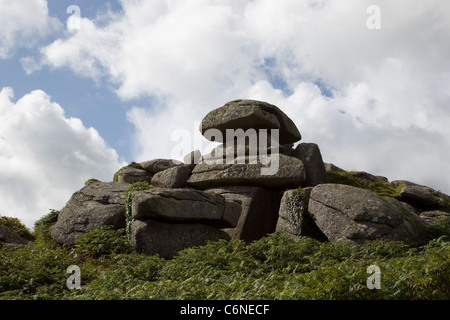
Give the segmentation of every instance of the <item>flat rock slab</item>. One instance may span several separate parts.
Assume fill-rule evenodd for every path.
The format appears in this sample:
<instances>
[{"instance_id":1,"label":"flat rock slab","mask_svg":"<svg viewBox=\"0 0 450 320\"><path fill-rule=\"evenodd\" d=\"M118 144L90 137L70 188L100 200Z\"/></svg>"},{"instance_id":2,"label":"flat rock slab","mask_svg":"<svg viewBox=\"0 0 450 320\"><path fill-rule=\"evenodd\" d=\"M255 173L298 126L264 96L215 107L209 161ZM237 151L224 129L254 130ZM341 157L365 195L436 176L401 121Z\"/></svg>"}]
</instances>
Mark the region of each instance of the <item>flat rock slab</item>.
<instances>
[{"instance_id":1,"label":"flat rock slab","mask_svg":"<svg viewBox=\"0 0 450 320\"><path fill-rule=\"evenodd\" d=\"M359 243L369 240L380 238L387 238L395 240L400 240L402 234L404 218L403 212L378 195L366 190L345 185L335 184L324 184L314 187L311 192L309 204L309 212L319 228L328 239L333 242L341 239L345 239Z\"/></svg>"},{"instance_id":2,"label":"flat rock slab","mask_svg":"<svg viewBox=\"0 0 450 320\"><path fill-rule=\"evenodd\" d=\"M153 174L145 170L131 167L126 167L121 170L118 175L118 182L123 182L127 183L132 184L136 182L144 181L150 183L152 179L153 175Z\"/></svg>"},{"instance_id":3,"label":"flat rock slab","mask_svg":"<svg viewBox=\"0 0 450 320\"><path fill-rule=\"evenodd\" d=\"M277 189L283 189L296 188L304 183L306 176L305 170L302 160L282 154L271 155L273 161L277 161L277 163L273 162L268 165L263 165L260 160L255 164L251 164L248 157L235 159L235 164L210 164L203 162L195 166L190 177L187 182L190 186L199 189L205 189L226 186L256 186ZM268 174L263 174L264 167L266 169ZM238 164L240 160L244 164Z\"/></svg>"},{"instance_id":4,"label":"flat rock slab","mask_svg":"<svg viewBox=\"0 0 450 320\"><path fill-rule=\"evenodd\" d=\"M233 201L226 201L223 197L197 190L187 189L180 189L159 188L149 190L134 192L132 195L132 218L141 220L146 219L157 219L171 221L199 222L221 228L230 227L235 227L239 219L241 212L241 206L239 202Z\"/></svg>"},{"instance_id":5,"label":"flat rock slab","mask_svg":"<svg viewBox=\"0 0 450 320\"><path fill-rule=\"evenodd\" d=\"M226 135L226 129L242 129L244 130L253 129L257 130L262 129L279 129L280 144L285 144L294 143L301 140L301 135L293 121L282 111L277 107L262 101L250 100L238 100L227 103L223 106L212 111L206 115L201 124L201 132L203 135L207 129L218 129L222 134L223 140L219 137L215 137L217 142L224 142Z\"/></svg>"},{"instance_id":6,"label":"flat rock slab","mask_svg":"<svg viewBox=\"0 0 450 320\"><path fill-rule=\"evenodd\" d=\"M71 198L63 209L61 210L56 223L52 228L51 235L56 242L63 244L73 244L77 238L93 228L100 227L106 225L111 225L118 228L125 227L125 196L124 191L129 188L130 184L122 182L101 182L97 183L91 183L73 194Z\"/></svg>"},{"instance_id":7,"label":"flat rock slab","mask_svg":"<svg viewBox=\"0 0 450 320\"><path fill-rule=\"evenodd\" d=\"M162 257L168 259L173 257L180 251L189 247L205 245L207 241L217 241L221 239L229 240L230 238L224 231L207 225L196 223L166 223L149 220L144 221L136 220L131 223L131 243L137 252L152 255L158 254Z\"/></svg>"}]
</instances>

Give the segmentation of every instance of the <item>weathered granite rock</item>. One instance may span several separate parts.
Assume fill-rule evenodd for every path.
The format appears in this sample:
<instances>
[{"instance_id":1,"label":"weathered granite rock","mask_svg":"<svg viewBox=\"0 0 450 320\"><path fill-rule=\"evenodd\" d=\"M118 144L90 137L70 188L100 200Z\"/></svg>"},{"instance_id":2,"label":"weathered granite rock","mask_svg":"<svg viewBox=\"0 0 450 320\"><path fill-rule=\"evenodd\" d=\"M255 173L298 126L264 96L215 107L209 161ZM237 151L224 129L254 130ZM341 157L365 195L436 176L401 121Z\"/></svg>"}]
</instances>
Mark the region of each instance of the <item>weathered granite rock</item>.
<instances>
[{"instance_id":1,"label":"weathered granite rock","mask_svg":"<svg viewBox=\"0 0 450 320\"><path fill-rule=\"evenodd\" d=\"M369 240L380 238L387 238L395 240L401 240L403 230L401 227L404 221L404 215L402 211L390 204L383 198L371 192L366 190L345 185L333 184L323 184L315 187L311 192L309 204L309 211L320 230L325 234L329 241L335 241L344 239L359 243Z\"/></svg>"},{"instance_id":2,"label":"weathered granite rock","mask_svg":"<svg viewBox=\"0 0 450 320\"><path fill-rule=\"evenodd\" d=\"M259 161L255 164L249 163L249 157L235 158L236 163L240 160L243 164L208 164L203 162L195 166L190 177L187 182L190 186L200 189L205 189L226 186L257 186L276 189L284 189L295 188L303 184L306 178L304 166L301 160L282 154L271 154L272 162L268 165L264 165ZM270 174L262 175L264 167Z\"/></svg>"},{"instance_id":3,"label":"weathered granite rock","mask_svg":"<svg viewBox=\"0 0 450 320\"><path fill-rule=\"evenodd\" d=\"M165 170L182 164L180 161L168 159L155 159L153 160L147 161L139 163L143 170L147 171L153 174L160 172Z\"/></svg>"},{"instance_id":4,"label":"weathered granite rock","mask_svg":"<svg viewBox=\"0 0 450 320\"><path fill-rule=\"evenodd\" d=\"M289 190L284 193L280 203L279 216L276 229L278 231L282 231L288 233L293 238L298 240L305 237L309 237L321 240L327 239L319 229L310 215L308 209L309 200L312 187Z\"/></svg>"},{"instance_id":5,"label":"weathered granite rock","mask_svg":"<svg viewBox=\"0 0 450 320\"><path fill-rule=\"evenodd\" d=\"M180 251L189 247L205 245L207 241L217 241L221 239L229 240L230 238L225 232L219 229L199 223L167 223L150 220L142 221L138 220L134 220L131 225L131 243L137 252L152 255L158 254L162 257L168 259L173 257Z\"/></svg>"},{"instance_id":6,"label":"weathered granite rock","mask_svg":"<svg viewBox=\"0 0 450 320\"><path fill-rule=\"evenodd\" d=\"M194 166L192 165L186 165L182 165L176 166L159 172L154 175L151 181L152 185L161 187L162 188L180 188L185 186L188 178L190 177L192 170Z\"/></svg>"},{"instance_id":7,"label":"weathered granite rock","mask_svg":"<svg viewBox=\"0 0 450 320\"><path fill-rule=\"evenodd\" d=\"M322 156L318 145L313 143L300 143L290 155L299 159L302 161L305 167L306 177L304 184L306 186L314 186L320 184L326 183L326 171L325 166L323 162Z\"/></svg>"},{"instance_id":8,"label":"weathered granite rock","mask_svg":"<svg viewBox=\"0 0 450 320\"><path fill-rule=\"evenodd\" d=\"M199 150L195 150L185 156L184 155L183 162L186 165L190 165L192 168L196 166L194 165L197 164L201 162L202 156L201 152Z\"/></svg>"},{"instance_id":9,"label":"weathered granite rock","mask_svg":"<svg viewBox=\"0 0 450 320\"><path fill-rule=\"evenodd\" d=\"M230 228L222 229L233 239L240 239L249 242L257 240L266 235L275 231L278 215L278 211L281 198L280 192L265 189L260 187L248 186L229 186L206 190L206 192L222 196L228 201L237 201L241 203L241 211L239 220L235 228Z\"/></svg>"},{"instance_id":10,"label":"weathered granite rock","mask_svg":"<svg viewBox=\"0 0 450 320\"><path fill-rule=\"evenodd\" d=\"M147 171L141 169L130 167L126 167L121 170L118 174L118 182L122 182L129 183L131 184L136 182L143 181L150 183L152 179L153 175Z\"/></svg>"},{"instance_id":11,"label":"weathered granite rock","mask_svg":"<svg viewBox=\"0 0 450 320\"><path fill-rule=\"evenodd\" d=\"M294 143L300 140L301 136L295 124L285 113L275 106L262 101L250 100L236 100L228 103L223 106L212 111L206 115L201 124L201 133L203 134L209 129L218 129L222 134L222 139L215 137L217 142L224 142L226 135L226 129L241 129L245 131L249 129L279 129L280 144L285 144Z\"/></svg>"},{"instance_id":12,"label":"weathered granite rock","mask_svg":"<svg viewBox=\"0 0 450 320\"><path fill-rule=\"evenodd\" d=\"M108 183L100 182L98 183L91 183L73 194L71 198L63 209L61 210L56 223L52 228L51 235L56 242L63 244L73 244L77 238L93 228L109 225L119 228L125 226L125 209L124 205L125 197L124 191L131 185L123 182L110 182Z\"/></svg>"},{"instance_id":13,"label":"weathered granite rock","mask_svg":"<svg viewBox=\"0 0 450 320\"><path fill-rule=\"evenodd\" d=\"M407 185L402 189L400 193L401 197L405 199L405 201L412 201L412 203L424 206L425 207L433 209L441 209L446 206L446 202L443 198L447 195L442 194L440 198L437 191L429 187L418 185Z\"/></svg>"},{"instance_id":14,"label":"weathered granite rock","mask_svg":"<svg viewBox=\"0 0 450 320\"><path fill-rule=\"evenodd\" d=\"M133 219L158 219L168 221L200 222L220 228L233 227L237 225L241 211L240 203L235 201L227 201L221 196L197 190L187 189L174 189L158 188L149 190L133 192L131 204Z\"/></svg>"}]
</instances>

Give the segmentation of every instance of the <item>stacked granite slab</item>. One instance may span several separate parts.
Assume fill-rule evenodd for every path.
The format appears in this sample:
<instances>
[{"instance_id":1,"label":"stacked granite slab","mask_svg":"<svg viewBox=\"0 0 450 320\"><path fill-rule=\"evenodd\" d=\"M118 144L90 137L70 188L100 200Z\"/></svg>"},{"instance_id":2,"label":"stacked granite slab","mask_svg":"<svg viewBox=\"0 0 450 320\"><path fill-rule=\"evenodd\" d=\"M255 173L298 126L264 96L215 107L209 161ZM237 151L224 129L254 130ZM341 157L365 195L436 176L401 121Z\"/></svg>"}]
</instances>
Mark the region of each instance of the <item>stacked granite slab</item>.
<instances>
[{"instance_id":1,"label":"stacked granite slab","mask_svg":"<svg viewBox=\"0 0 450 320\"><path fill-rule=\"evenodd\" d=\"M294 150L293 145L302 138L292 120L276 106L264 102L252 100L236 100L210 112L202 121L200 130L206 139L222 143L209 154L201 155L199 151L194 151L186 156L183 163L168 159L158 159L129 165L118 172L116 183L97 183L87 186L74 195L63 210L54 228L53 236L56 241L63 243L74 243L76 239L90 229L98 227L111 220L116 227L123 227L126 223L125 197L123 192L136 182L145 181L151 185L150 190L134 191L131 195L131 242L137 251L148 254L157 254L168 259L184 248L202 245L209 240L230 239L255 240L275 231L281 198L285 190L325 182L325 170L318 146L313 144L300 144ZM323 175L316 173L323 169ZM100 220L97 213L102 212Z\"/></svg>"}]
</instances>

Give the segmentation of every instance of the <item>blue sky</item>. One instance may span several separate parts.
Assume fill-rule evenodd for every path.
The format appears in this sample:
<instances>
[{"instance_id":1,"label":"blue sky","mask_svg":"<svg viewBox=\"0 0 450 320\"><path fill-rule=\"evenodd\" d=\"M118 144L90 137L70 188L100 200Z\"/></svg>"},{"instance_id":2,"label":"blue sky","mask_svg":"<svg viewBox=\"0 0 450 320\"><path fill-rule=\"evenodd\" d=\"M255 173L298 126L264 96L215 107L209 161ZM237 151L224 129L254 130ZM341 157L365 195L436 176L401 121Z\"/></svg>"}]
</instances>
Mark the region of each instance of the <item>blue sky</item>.
<instances>
[{"instance_id":1,"label":"blue sky","mask_svg":"<svg viewBox=\"0 0 450 320\"><path fill-rule=\"evenodd\" d=\"M348 170L361 170L395 179L404 179L427 185L449 193L450 124L450 67L449 62L450 10L445 0L415 1L359 0L332 1L314 0L252 0L246 1L220 0L123 0L119 1L75 0L0 0L0 214L18 217L30 226L50 209L61 209L72 193L81 188L86 180L93 177L109 182L116 170L128 162L182 156L174 152L178 144L176 133L182 131L191 143L182 151L187 153L195 148L205 151L210 147L200 136L194 125L213 109L237 98L259 99L277 105L297 124L305 142L315 142L320 146L324 160ZM80 8L80 28L70 29L67 10L72 4ZM380 10L380 29L368 29L367 20L374 18L366 9L375 4Z\"/></svg>"}]
</instances>

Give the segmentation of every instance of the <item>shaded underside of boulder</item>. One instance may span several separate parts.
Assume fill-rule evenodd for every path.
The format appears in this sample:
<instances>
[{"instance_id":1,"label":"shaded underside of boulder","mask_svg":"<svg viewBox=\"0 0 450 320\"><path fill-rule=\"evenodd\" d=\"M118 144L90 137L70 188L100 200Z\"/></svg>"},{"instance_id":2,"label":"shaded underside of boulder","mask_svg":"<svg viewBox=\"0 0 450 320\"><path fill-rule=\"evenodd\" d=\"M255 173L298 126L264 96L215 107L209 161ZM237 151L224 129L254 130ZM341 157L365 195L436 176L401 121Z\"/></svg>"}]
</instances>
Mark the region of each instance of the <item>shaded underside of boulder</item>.
<instances>
[{"instance_id":1,"label":"shaded underside of boulder","mask_svg":"<svg viewBox=\"0 0 450 320\"><path fill-rule=\"evenodd\" d=\"M221 239L229 240L230 238L224 231L207 225L196 223L171 223L148 220L143 221L139 220L134 220L131 225L131 243L137 252L152 255L158 254L164 258L171 258L180 251L189 247L205 245L207 241L217 241Z\"/></svg>"},{"instance_id":2,"label":"shaded underside of boulder","mask_svg":"<svg viewBox=\"0 0 450 320\"><path fill-rule=\"evenodd\" d=\"M209 193L220 195L229 201L239 201L241 204L241 211L239 220L235 228L230 228L222 229L233 239L238 239L250 242L261 238L275 231L276 224L278 216L278 210L281 198L281 193L276 191L270 190L264 188L251 186L230 186L205 190Z\"/></svg>"},{"instance_id":3,"label":"shaded underside of boulder","mask_svg":"<svg viewBox=\"0 0 450 320\"><path fill-rule=\"evenodd\" d=\"M91 183L73 194L71 198L63 209L61 210L56 223L52 228L51 235L56 242L63 244L73 244L77 238L92 229L106 225L111 225L117 228L125 227L125 206L124 208L125 196L124 191L131 185L123 182L100 182L98 183Z\"/></svg>"}]
</instances>

